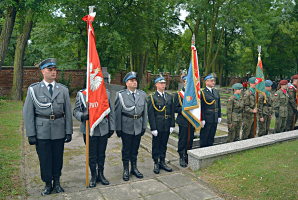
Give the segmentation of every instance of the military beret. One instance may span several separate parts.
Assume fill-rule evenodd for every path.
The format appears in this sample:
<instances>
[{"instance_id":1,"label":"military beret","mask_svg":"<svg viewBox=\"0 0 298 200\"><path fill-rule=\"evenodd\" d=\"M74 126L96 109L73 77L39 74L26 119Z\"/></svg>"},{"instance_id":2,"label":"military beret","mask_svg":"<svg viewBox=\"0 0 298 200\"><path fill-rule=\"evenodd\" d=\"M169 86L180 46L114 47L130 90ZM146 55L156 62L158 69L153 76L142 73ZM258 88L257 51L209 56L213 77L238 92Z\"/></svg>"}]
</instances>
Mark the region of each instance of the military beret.
<instances>
[{"instance_id":1,"label":"military beret","mask_svg":"<svg viewBox=\"0 0 298 200\"><path fill-rule=\"evenodd\" d=\"M273 83L271 80L266 80L265 83L265 87L271 87Z\"/></svg>"},{"instance_id":2,"label":"military beret","mask_svg":"<svg viewBox=\"0 0 298 200\"><path fill-rule=\"evenodd\" d=\"M297 75L295 75L291 78L294 79L298 79L298 73Z\"/></svg>"},{"instance_id":3,"label":"military beret","mask_svg":"<svg viewBox=\"0 0 298 200\"><path fill-rule=\"evenodd\" d=\"M132 79L137 79L137 73L133 71L132 72L128 72L123 79L124 84L125 83L129 80Z\"/></svg>"},{"instance_id":4,"label":"military beret","mask_svg":"<svg viewBox=\"0 0 298 200\"><path fill-rule=\"evenodd\" d=\"M50 58L43 60L39 65L39 66L41 69L41 70L45 68L51 68L56 67L57 60L54 58Z\"/></svg>"},{"instance_id":5,"label":"military beret","mask_svg":"<svg viewBox=\"0 0 298 200\"><path fill-rule=\"evenodd\" d=\"M155 79L155 83L160 82L161 83L166 82L164 77L161 75Z\"/></svg>"},{"instance_id":6,"label":"military beret","mask_svg":"<svg viewBox=\"0 0 298 200\"><path fill-rule=\"evenodd\" d=\"M182 80L183 78L183 81L185 81L187 80L187 76L183 76Z\"/></svg>"},{"instance_id":7,"label":"military beret","mask_svg":"<svg viewBox=\"0 0 298 200\"><path fill-rule=\"evenodd\" d=\"M236 83L232 85L232 88L236 90L239 90L243 88L243 85L240 83Z\"/></svg>"},{"instance_id":8,"label":"military beret","mask_svg":"<svg viewBox=\"0 0 298 200\"><path fill-rule=\"evenodd\" d=\"M279 83L279 85L284 85L288 84L288 81L286 80L281 80Z\"/></svg>"},{"instance_id":9,"label":"military beret","mask_svg":"<svg viewBox=\"0 0 298 200\"><path fill-rule=\"evenodd\" d=\"M256 78L255 77L251 77L249 80L249 83L255 84L255 80Z\"/></svg>"},{"instance_id":10,"label":"military beret","mask_svg":"<svg viewBox=\"0 0 298 200\"><path fill-rule=\"evenodd\" d=\"M215 77L213 75L209 75L204 78L205 82L207 80L215 80Z\"/></svg>"}]
</instances>

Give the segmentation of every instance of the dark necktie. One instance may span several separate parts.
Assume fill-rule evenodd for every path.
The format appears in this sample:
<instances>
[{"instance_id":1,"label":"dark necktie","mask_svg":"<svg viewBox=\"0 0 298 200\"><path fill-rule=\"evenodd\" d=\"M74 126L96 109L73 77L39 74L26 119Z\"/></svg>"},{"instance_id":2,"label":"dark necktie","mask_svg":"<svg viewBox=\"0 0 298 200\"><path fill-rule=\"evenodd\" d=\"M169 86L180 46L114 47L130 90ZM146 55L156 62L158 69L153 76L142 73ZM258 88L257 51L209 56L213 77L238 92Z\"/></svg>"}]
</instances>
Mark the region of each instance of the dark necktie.
<instances>
[{"instance_id":1,"label":"dark necktie","mask_svg":"<svg viewBox=\"0 0 298 200\"><path fill-rule=\"evenodd\" d=\"M162 97L164 101L165 99L164 94L162 94Z\"/></svg>"},{"instance_id":2,"label":"dark necktie","mask_svg":"<svg viewBox=\"0 0 298 200\"><path fill-rule=\"evenodd\" d=\"M52 97L53 93L53 90L52 89L53 85L51 84L47 85L49 86L49 92L51 95Z\"/></svg>"},{"instance_id":3,"label":"dark necktie","mask_svg":"<svg viewBox=\"0 0 298 200\"><path fill-rule=\"evenodd\" d=\"M132 95L135 101L135 93L132 93Z\"/></svg>"},{"instance_id":4,"label":"dark necktie","mask_svg":"<svg viewBox=\"0 0 298 200\"><path fill-rule=\"evenodd\" d=\"M211 93L213 93L213 89L211 87Z\"/></svg>"}]
</instances>

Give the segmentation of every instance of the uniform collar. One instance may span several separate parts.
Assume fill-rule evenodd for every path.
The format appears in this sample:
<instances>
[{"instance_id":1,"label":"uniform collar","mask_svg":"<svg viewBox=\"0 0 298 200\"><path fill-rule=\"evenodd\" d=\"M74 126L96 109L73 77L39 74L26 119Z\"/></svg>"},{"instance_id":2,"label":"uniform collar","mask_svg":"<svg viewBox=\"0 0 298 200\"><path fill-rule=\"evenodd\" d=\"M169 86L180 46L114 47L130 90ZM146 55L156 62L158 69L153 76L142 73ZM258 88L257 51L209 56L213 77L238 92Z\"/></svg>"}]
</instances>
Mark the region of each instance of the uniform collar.
<instances>
[{"instance_id":1,"label":"uniform collar","mask_svg":"<svg viewBox=\"0 0 298 200\"><path fill-rule=\"evenodd\" d=\"M55 84L55 80L51 83L49 83L44 80L43 81L47 88L49 84L53 84L52 85L54 89Z\"/></svg>"},{"instance_id":2,"label":"uniform collar","mask_svg":"<svg viewBox=\"0 0 298 200\"><path fill-rule=\"evenodd\" d=\"M206 85L207 90L208 88L211 93L212 93L212 89L214 89L209 87L207 86Z\"/></svg>"},{"instance_id":3,"label":"uniform collar","mask_svg":"<svg viewBox=\"0 0 298 200\"><path fill-rule=\"evenodd\" d=\"M157 90L157 91L161 96L166 93L164 92L162 93Z\"/></svg>"}]
</instances>

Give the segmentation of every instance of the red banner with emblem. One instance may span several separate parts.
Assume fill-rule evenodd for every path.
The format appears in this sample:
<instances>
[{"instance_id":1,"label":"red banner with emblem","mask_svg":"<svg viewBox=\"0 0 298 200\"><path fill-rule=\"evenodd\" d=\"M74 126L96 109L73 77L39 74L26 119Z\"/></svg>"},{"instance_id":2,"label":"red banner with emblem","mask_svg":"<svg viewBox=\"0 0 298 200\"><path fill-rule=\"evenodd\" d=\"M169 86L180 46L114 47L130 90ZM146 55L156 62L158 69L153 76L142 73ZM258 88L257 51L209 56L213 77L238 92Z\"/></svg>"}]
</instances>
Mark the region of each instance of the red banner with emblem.
<instances>
[{"instance_id":1,"label":"red banner with emblem","mask_svg":"<svg viewBox=\"0 0 298 200\"><path fill-rule=\"evenodd\" d=\"M92 23L95 17L95 13L91 13L91 14L84 17L83 20L87 22L88 43L87 68L87 78L86 101L89 105L89 112L90 132L90 136L94 135L94 130L97 125L102 121L105 116L109 114L110 110L106 89L102 72L99 58L96 47L95 33L93 28Z\"/></svg>"}]
</instances>

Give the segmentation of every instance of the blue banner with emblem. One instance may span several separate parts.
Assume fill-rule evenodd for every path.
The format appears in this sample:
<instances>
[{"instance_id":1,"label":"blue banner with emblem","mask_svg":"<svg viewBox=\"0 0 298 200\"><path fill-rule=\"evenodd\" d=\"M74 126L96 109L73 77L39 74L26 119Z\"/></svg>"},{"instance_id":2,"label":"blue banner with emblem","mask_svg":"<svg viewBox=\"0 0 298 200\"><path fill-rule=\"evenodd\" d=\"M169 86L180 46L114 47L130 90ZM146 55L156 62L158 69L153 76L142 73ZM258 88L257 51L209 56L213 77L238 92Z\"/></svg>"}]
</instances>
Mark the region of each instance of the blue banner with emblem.
<instances>
[{"instance_id":1,"label":"blue banner with emblem","mask_svg":"<svg viewBox=\"0 0 298 200\"><path fill-rule=\"evenodd\" d=\"M196 49L194 45L193 44L191 48L192 50L192 59L189 68L187 77L186 86L185 92L183 100L182 113L185 118L197 129L201 129L201 114L200 99L201 101L200 94L200 79L198 63L197 57L197 53Z\"/></svg>"}]
</instances>

